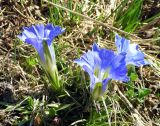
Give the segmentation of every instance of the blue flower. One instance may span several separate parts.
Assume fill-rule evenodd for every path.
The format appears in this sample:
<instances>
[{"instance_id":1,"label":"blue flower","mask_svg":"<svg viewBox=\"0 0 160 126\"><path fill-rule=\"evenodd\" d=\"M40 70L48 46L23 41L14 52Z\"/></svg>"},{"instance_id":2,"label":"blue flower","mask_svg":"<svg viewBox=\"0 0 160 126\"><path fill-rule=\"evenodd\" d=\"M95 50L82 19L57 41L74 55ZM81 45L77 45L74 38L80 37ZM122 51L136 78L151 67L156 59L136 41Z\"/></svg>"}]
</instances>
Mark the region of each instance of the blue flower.
<instances>
[{"instance_id":1,"label":"blue flower","mask_svg":"<svg viewBox=\"0 0 160 126\"><path fill-rule=\"evenodd\" d=\"M56 64L56 60L54 48L52 44L53 39L60 34L64 32L64 31L65 30L58 26L54 26L51 24L47 24L46 26L42 24L37 24L39 25L33 25L30 27L24 27L23 30L24 30L21 35L18 35L18 38L27 43L32 45L37 51L39 55L42 67L43 67L51 83L52 88L56 91L60 91L63 89L63 85L59 80L58 72Z\"/></svg>"},{"instance_id":2,"label":"blue flower","mask_svg":"<svg viewBox=\"0 0 160 126\"><path fill-rule=\"evenodd\" d=\"M43 45L44 40L47 44L51 53L52 58L55 59L55 55L53 50L52 47L52 42L55 37L64 32L64 28L63 30L62 28L58 26L54 26L51 24L47 24L45 27L44 24L39 24L37 25L33 25L30 27L23 27L23 31L24 30L21 35L18 35L18 38L23 41L29 44L30 44L37 50L40 57L41 61L45 62L44 50Z\"/></svg>"},{"instance_id":3,"label":"blue flower","mask_svg":"<svg viewBox=\"0 0 160 126\"><path fill-rule=\"evenodd\" d=\"M115 41L117 48L118 54L126 54L126 56L125 60L127 65L130 64L137 66L145 65L149 63L144 59L144 55L143 52L140 51L138 45L134 43L132 44L130 44L130 40L125 39L127 38L122 37L117 34L116 33Z\"/></svg>"},{"instance_id":4,"label":"blue flower","mask_svg":"<svg viewBox=\"0 0 160 126\"><path fill-rule=\"evenodd\" d=\"M91 51L89 51L83 55L78 59L77 58L74 62L81 66L85 72L86 71L89 74L90 78L90 90L92 93L96 85L97 84L101 83L102 85L102 87L100 93L101 95L105 92L107 84L111 79L115 80L124 81L126 82L130 80L129 79L127 76L127 70L125 60L125 55L122 54L116 55L113 51L102 48L98 48L100 47L95 43L94 43Z\"/></svg>"}]
</instances>

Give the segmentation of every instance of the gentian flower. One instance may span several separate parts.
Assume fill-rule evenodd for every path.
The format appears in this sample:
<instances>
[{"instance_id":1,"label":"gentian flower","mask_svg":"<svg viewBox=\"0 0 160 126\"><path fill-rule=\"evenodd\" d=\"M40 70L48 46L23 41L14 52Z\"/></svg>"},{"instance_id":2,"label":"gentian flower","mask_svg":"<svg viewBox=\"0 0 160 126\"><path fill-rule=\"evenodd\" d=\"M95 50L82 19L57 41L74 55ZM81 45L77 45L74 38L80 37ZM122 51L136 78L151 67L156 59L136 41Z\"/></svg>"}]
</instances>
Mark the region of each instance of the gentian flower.
<instances>
[{"instance_id":1,"label":"gentian flower","mask_svg":"<svg viewBox=\"0 0 160 126\"><path fill-rule=\"evenodd\" d=\"M52 49L52 42L55 37L64 32L64 28L63 30L62 28L58 26L54 26L51 24L47 24L45 27L44 24L39 24L37 25L33 25L30 27L23 27L23 31L24 30L21 35L18 35L18 38L23 41L27 43L32 45L37 51L39 55L42 62L45 62L44 50L43 46L43 42L46 41L47 44L51 53L52 58L55 59L55 55L53 50Z\"/></svg>"},{"instance_id":2,"label":"gentian flower","mask_svg":"<svg viewBox=\"0 0 160 126\"><path fill-rule=\"evenodd\" d=\"M56 91L61 85L59 84L58 77L58 73L56 65L56 61L54 48L52 44L53 39L60 34L64 32L64 28L63 30L60 26L54 26L51 24L47 24L46 26L42 24L37 24L39 25L33 25L30 27L24 27L23 30L24 30L21 35L18 35L18 38L23 41L27 43L32 45L37 51L39 55L41 64L44 69L45 70L47 75L51 81L52 85L52 86Z\"/></svg>"},{"instance_id":3,"label":"gentian flower","mask_svg":"<svg viewBox=\"0 0 160 126\"><path fill-rule=\"evenodd\" d=\"M125 60L127 65L131 64L137 66L146 65L149 63L144 59L144 55L143 52L140 51L138 45L134 43L132 44L130 44L130 40L125 39L127 38L122 37L117 34L116 33L115 41L118 53L119 54L126 54L126 56Z\"/></svg>"},{"instance_id":4,"label":"gentian flower","mask_svg":"<svg viewBox=\"0 0 160 126\"><path fill-rule=\"evenodd\" d=\"M90 78L90 90L92 94L93 92L94 94L96 90L96 97L93 93L94 96L92 96L96 99L104 93L106 89L108 83L113 79L113 80L124 81L126 82L130 80L129 79L127 76L127 70L125 60L125 55L122 54L116 55L113 51L102 48L99 48L99 47L95 42L92 47L92 51L89 51L83 55L78 59L77 58L74 62L81 66L85 72L86 71L89 74ZM96 88L99 88L97 92L96 89Z\"/></svg>"}]
</instances>

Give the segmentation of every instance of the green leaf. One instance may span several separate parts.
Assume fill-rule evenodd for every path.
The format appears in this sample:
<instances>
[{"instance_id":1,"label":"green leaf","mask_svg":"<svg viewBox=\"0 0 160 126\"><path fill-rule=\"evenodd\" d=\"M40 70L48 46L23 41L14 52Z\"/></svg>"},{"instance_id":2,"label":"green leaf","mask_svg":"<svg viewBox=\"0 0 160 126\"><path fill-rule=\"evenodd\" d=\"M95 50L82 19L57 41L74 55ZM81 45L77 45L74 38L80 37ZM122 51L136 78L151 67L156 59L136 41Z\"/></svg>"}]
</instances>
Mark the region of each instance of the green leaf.
<instances>
[{"instance_id":1,"label":"green leaf","mask_svg":"<svg viewBox=\"0 0 160 126\"><path fill-rule=\"evenodd\" d=\"M45 110L45 114L51 117L55 116L57 114L55 109L54 108L50 108L47 110Z\"/></svg>"},{"instance_id":2,"label":"green leaf","mask_svg":"<svg viewBox=\"0 0 160 126\"><path fill-rule=\"evenodd\" d=\"M126 92L128 96L128 97L132 98L136 96L137 94L136 95L133 89L131 89Z\"/></svg>"},{"instance_id":3,"label":"green leaf","mask_svg":"<svg viewBox=\"0 0 160 126\"><path fill-rule=\"evenodd\" d=\"M38 64L37 59L34 57L30 56L29 58L26 58L27 65L31 66L30 67L34 66Z\"/></svg>"},{"instance_id":4,"label":"green leaf","mask_svg":"<svg viewBox=\"0 0 160 126\"><path fill-rule=\"evenodd\" d=\"M140 21L139 17L140 17L141 12L141 8L143 4L143 0L133 0L129 5L128 3L128 7L126 10L126 4L127 4L129 0L124 0L118 9L117 8L116 15L115 26L122 28L124 31L131 32L135 31Z\"/></svg>"},{"instance_id":5,"label":"green leaf","mask_svg":"<svg viewBox=\"0 0 160 126\"><path fill-rule=\"evenodd\" d=\"M29 107L32 108L34 104L34 99L33 98L29 96L27 100L28 104Z\"/></svg>"},{"instance_id":6,"label":"green leaf","mask_svg":"<svg viewBox=\"0 0 160 126\"><path fill-rule=\"evenodd\" d=\"M135 73L131 73L130 76L130 81L136 81L138 79L138 75Z\"/></svg>"},{"instance_id":7,"label":"green leaf","mask_svg":"<svg viewBox=\"0 0 160 126\"><path fill-rule=\"evenodd\" d=\"M160 93L157 93L156 96L160 98Z\"/></svg>"},{"instance_id":8,"label":"green leaf","mask_svg":"<svg viewBox=\"0 0 160 126\"><path fill-rule=\"evenodd\" d=\"M146 96L151 93L151 90L147 88L142 88L144 89L140 89L138 90L139 92L138 96L140 99L145 97Z\"/></svg>"},{"instance_id":9,"label":"green leaf","mask_svg":"<svg viewBox=\"0 0 160 126\"><path fill-rule=\"evenodd\" d=\"M57 108L61 105L58 103L53 103L46 105L49 107L56 108Z\"/></svg>"},{"instance_id":10,"label":"green leaf","mask_svg":"<svg viewBox=\"0 0 160 126\"><path fill-rule=\"evenodd\" d=\"M48 104L47 106L55 109L55 111L59 111L70 107L74 104L63 104L55 103L51 103L53 104Z\"/></svg>"},{"instance_id":11,"label":"green leaf","mask_svg":"<svg viewBox=\"0 0 160 126\"><path fill-rule=\"evenodd\" d=\"M57 110L58 111L71 107L73 104L62 104L64 105L61 104Z\"/></svg>"}]
</instances>

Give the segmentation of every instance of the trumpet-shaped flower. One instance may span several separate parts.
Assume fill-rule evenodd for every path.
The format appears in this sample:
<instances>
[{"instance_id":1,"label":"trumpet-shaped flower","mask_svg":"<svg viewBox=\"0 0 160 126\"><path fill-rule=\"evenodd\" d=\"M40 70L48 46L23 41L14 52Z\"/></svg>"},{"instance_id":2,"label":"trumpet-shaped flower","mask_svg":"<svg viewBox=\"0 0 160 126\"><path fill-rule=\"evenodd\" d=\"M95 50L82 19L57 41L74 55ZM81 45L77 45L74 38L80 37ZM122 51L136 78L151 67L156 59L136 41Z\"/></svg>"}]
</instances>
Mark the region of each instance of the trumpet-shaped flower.
<instances>
[{"instance_id":1,"label":"trumpet-shaped flower","mask_svg":"<svg viewBox=\"0 0 160 126\"><path fill-rule=\"evenodd\" d=\"M24 30L21 35L18 35L18 38L23 41L27 43L32 45L37 51L39 55L41 63L41 64L46 72L46 73L49 78L51 82L51 86L56 90L59 90L61 87L60 83L59 85L58 73L56 63L55 53L54 48L52 44L53 39L60 34L64 32L64 31L65 30L58 26L54 26L51 24L47 24L46 26L42 24L37 24L39 25L33 25L30 27L24 27L23 30Z\"/></svg>"},{"instance_id":2,"label":"trumpet-shaped flower","mask_svg":"<svg viewBox=\"0 0 160 126\"><path fill-rule=\"evenodd\" d=\"M97 84L100 85L101 89L99 95L101 95L105 92L107 84L111 79L115 80L124 81L128 81L129 79L126 74L127 74L127 70L125 60L125 55L122 54L116 55L113 51L102 48L98 48L100 47L95 43L94 43L91 51L89 51L83 55L78 59L77 58L74 62L81 66L84 70L85 71L89 74L90 78L90 91L93 92L97 86L96 86Z\"/></svg>"},{"instance_id":3,"label":"trumpet-shaped flower","mask_svg":"<svg viewBox=\"0 0 160 126\"><path fill-rule=\"evenodd\" d=\"M32 45L37 51L39 55L42 62L45 62L44 50L43 45L44 41L46 42L49 48L52 58L55 60L55 56L54 52L52 48L52 42L55 37L64 32L64 28L63 30L62 28L58 26L54 26L51 24L47 24L45 27L44 24L39 24L37 25L33 25L30 27L23 27L23 31L24 30L21 35L18 35L18 38L23 41L27 43Z\"/></svg>"},{"instance_id":4,"label":"trumpet-shaped flower","mask_svg":"<svg viewBox=\"0 0 160 126\"><path fill-rule=\"evenodd\" d=\"M116 33L115 41L117 48L118 53L121 54L121 53L126 54L126 56L125 60L127 65L130 64L137 66L145 65L149 63L144 59L144 55L143 52L140 51L138 45L134 43L132 44L130 44L130 40L125 39L127 38L122 37L117 34Z\"/></svg>"}]
</instances>

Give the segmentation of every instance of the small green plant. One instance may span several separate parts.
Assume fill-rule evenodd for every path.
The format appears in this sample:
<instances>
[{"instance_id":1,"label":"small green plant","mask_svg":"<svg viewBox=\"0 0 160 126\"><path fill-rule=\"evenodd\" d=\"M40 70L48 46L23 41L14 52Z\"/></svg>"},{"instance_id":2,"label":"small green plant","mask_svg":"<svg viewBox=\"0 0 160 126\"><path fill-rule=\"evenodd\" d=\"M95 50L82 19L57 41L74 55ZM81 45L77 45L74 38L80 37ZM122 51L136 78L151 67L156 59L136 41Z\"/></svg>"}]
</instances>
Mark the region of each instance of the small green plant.
<instances>
[{"instance_id":1,"label":"small green plant","mask_svg":"<svg viewBox=\"0 0 160 126\"><path fill-rule=\"evenodd\" d=\"M137 87L133 84L137 81L135 80L138 80L138 76L135 70L135 67L133 66L131 67L130 67L129 71L130 81L126 84L126 88L127 88L126 94L130 100L134 101L138 101L139 103L143 103L146 96L151 93L151 90L149 88L141 87Z\"/></svg>"},{"instance_id":2,"label":"small green plant","mask_svg":"<svg viewBox=\"0 0 160 126\"><path fill-rule=\"evenodd\" d=\"M19 113L21 114L20 118L18 118L14 121L15 125L17 125L21 126L26 125L26 124L31 126L34 125L44 125L48 124L48 120L51 125L52 121L47 119L51 118L49 119L54 119L54 117L58 116L60 111L67 109L68 109L74 104L68 104L52 103L48 103L43 96L42 100L36 99L29 96L23 100L23 101L18 104L14 106L10 105L6 108L6 112L9 112L14 114Z\"/></svg>"}]
</instances>

